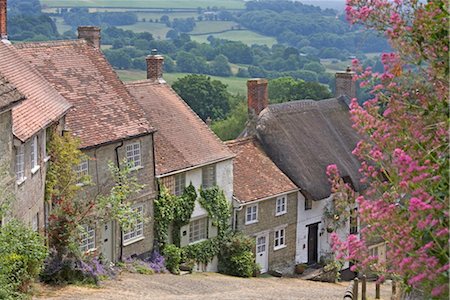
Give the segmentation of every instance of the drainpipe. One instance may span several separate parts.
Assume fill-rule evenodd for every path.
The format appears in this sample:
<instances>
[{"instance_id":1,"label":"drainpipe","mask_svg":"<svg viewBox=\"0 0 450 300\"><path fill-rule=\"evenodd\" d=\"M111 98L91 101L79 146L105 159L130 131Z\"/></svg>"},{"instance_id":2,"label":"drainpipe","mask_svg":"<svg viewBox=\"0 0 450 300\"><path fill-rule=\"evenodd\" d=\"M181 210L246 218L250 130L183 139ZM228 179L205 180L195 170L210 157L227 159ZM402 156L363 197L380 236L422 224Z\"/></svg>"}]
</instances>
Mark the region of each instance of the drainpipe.
<instances>
[{"instance_id":1,"label":"drainpipe","mask_svg":"<svg viewBox=\"0 0 450 300\"><path fill-rule=\"evenodd\" d=\"M238 206L234 206L233 204L233 216L232 225L232 229L234 232L237 228L236 224L237 222L237 212L242 210L244 205L240 204ZM233 195L232 199L235 200L232 202L239 202Z\"/></svg>"},{"instance_id":2,"label":"drainpipe","mask_svg":"<svg viewBox=\"0 0 450 300\"><path fill-rule=\"evenodd\" d=\"M123 235L122 228L118 228L120 229L120 251L119 258L121 262L123 259ZM116 162L117 166L120 171L120 163L118 149L122 147L124 143L122 139L120 146L119 144L116 148L115 146ZM113 232L115 231L115 228L112 228Z\"/></svg>"}]
</instances>

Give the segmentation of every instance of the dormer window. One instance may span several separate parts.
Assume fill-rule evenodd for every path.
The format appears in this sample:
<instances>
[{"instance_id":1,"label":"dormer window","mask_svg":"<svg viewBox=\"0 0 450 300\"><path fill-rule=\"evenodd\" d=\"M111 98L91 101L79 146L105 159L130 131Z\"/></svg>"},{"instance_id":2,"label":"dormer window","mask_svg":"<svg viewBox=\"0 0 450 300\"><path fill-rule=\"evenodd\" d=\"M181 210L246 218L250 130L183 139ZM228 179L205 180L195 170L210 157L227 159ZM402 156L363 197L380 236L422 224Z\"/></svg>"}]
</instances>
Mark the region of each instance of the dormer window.
<instances>
[{"instance_id":1,"label":"dormer window","mask_svg":"<svg viewBox=\"0 0 450 300\"><path fill-rule=\"evenodd\" d=\"M126 145L126 156L128 164L129 164L132 169L136 169L142 166L141 155L141 151L140 142L135 142L137 143L133 143Z\"/></svg>"}]
</instances>

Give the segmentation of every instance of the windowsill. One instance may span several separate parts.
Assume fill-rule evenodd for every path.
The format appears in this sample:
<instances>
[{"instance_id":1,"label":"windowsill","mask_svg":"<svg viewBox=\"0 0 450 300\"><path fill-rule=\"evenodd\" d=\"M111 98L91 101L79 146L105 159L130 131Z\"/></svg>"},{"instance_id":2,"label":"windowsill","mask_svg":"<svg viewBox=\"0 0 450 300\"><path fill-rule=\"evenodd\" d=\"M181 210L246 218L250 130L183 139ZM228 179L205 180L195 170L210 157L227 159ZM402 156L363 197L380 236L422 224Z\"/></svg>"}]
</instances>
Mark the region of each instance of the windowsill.
<instances>
[{"instance_id":1,"label":"windowsill","mask_svg":"<svg viewBox=\"0 0 450 300\"><path fill-rule=\"evenodd\" d=\"M86 185L85 183L77 183L76 186L78 187L82 187Z\"/></svg>"},{"instance_id":2,"label":"windowsill","mask_svg":"<svg viewBox=\"0 0 450 300\"><path fill-rule=\"evenodd\" d=\"M274 251L275 251L286 248L288 246L284 245L282 245L280 246L274 247Z\"/></svg>"},{"instance_id":3,"label":"windowsill","mask_svg":"<svg viewBox=\"0 0 450 300\"><path fill-rule=\"evenodd\" d=\"M24 177L16 181L16 184L19 186L23 184L27 179L27 177Z\"/></svg>"},{"instance_id":4,"label":"windowsill","mask_svg":"<svg viewBox=\"0 0 450 300\"><path fill-rule=\"evenodd\" d=\"M127 246L140 241L146 238L143 236L139 236L141 237L137 237L123 242L123 246Z\"/></svg>"},{"instance_id":5,"label":"windowsill","mask_svg":"<svg viewBox=\"0 0 450 300\"><path fill-rule=\"evenodd\" d=\"M188 245L192 245L200 243L207 240L208 239L201 239L196 241L190 242L189 243Z\"/></svg>"},{"instance_id":6,"label":"windowsill","mask_svg":"<svg viewBox=\"0 0 450 300\"><path fill-rule=\"evenodd\" d=\"M139 166L138 166L130 168L130 171L134 171L139 170L145 168L141 165Z\"/></svg>"},{"instance_id":7,"label":"windowsill","mask_svg":"<svg viewBox=\"0 0 450 300\"><path fill-rule=\"evenodd\" d=\"M36 165L35 167L31 169L31 173L34 175L40 168L40 165Z\"/></svg>"},{"instance_id":8,"label":"windowsill","mask_svg":"<svg viewBox=\"0 0 450 300\"><path fill-rule=\"evenodd\" d=\"M46 162L48 162L49 161L51 157L50 156L46 156L43 161Z\"/></svg>"},{"instance_id":9,"label":"windowsill","mask_svg":"<svg viewBox=\"0 0 450 300\"><path fill-rule=\"evenodd\" d=\"M275 216L281 216L286 214L288 212L286 211L278 213L277 212Z\"/></svg>"},{"instance_id":10,"label":"windowsill","mask_svg":"<svg viewBox=\"0 0 450 300\"><path fill-rule=\"evenodd\" d=\"M251 221L245 222L245 225L249 225L253 224L258 223L258 220L255 220Z\"/></svg>"},{"instance_id":11,"label":"windowsill","mask_svg":"<svg viewBox=\"0 0 450 300\"><path fill-rule=\"evenodd\" d=\"M97 251L97 248L91 248L93 249L89 249L83 252L85 254L89 254Z\"/></svg>"}]
</instances>

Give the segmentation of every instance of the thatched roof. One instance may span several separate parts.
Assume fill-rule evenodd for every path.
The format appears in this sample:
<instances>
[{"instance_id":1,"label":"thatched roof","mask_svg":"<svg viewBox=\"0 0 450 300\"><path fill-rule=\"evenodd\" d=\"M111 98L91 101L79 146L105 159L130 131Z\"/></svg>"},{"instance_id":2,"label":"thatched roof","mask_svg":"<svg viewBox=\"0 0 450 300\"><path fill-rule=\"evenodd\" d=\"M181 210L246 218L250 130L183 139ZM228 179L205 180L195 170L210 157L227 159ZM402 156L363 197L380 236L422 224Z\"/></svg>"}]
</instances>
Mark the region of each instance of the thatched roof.
<instances>
[{"instance_id":1,"label":"thatched roof","mask_svg":"<svg viewBox=\"0 0 450 300\"><path fill-rule=\"evenodd\" d=\"M260 113L256 126L256 134L265 151L277 165L296 185L300 187L305 196L317 200L330 196L330 186L326 173L327 165L336 164L340 171L342 177L349 177L356 190L360 189L359 161L351 152L355 147L359 137L351 125L347 98L341 97L338 99L334 98L320 101L308 100L293 101L269 106Z\"/></svg>"}]
</instances>

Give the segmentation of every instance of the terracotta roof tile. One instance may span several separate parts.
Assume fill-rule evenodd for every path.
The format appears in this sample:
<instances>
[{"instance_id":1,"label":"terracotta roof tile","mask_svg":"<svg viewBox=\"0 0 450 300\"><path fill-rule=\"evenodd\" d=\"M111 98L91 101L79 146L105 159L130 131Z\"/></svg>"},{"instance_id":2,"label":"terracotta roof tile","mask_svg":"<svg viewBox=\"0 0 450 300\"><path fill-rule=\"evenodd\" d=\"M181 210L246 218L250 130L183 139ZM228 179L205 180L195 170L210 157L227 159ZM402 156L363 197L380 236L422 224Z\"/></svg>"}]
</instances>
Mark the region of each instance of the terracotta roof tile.
<instances>
[{"instance_id":1,"label":"terracotta roof tile","mask_svg":"<svg viewBox=\"0 0 450 300\"><path fill-rule=\"evenodd\" d=\"M130 92L138 101L144 109L148 118L156 128L155 141L156 174L161 175L208 163L227 159L234 156L228 149L208 127L175 92L168 84L147 80L127 84L127 87Z\"/></svg>"},{"instance_id":2,"label":"terracotta roof tile","mask_svg":"<svg viewBox=\"0 0 450 300\"><path fill-rule=\"evenodd\" d=\"M0 112L5 109L11 108L13 106L19 102L25 99L25 96L19 92L17 88L11 83L0 73Z\"/></svg>"},{"instance_id":3,"label":"terracotta roof tile","mask_svg":"<svg viewBox=\"0 0 450 300\"><path fill-rule=\"evenodd\" d=\"M40 43L25 43L15 44L17 51L33 65L50 83L59 93L71 102L74 106L66 118L68 129L81 139L81 148L87 148L153 132L154 130L148 122L140 105L133 99L104 56L101 51L89 45L83 40L75 40L73 41L60 41Z\"/></svg>"},{"instance_id":4,"label":"terracotta roof tile","mask_svg":"<svg viewBox=\"0 0 450 300\"><path fill-rule=\"evenodd\" d=\"M39 131L55 121L57 121L70 109L71 105L54 89L48 83L36 70L22 59L13 46L0 42L0 70L2 74L28 99L17 106L13 108L13 131L15 136L23 142L30 138Z\"/></svg>"},{"instance_id":5,"label":"terracotta roof tile","mask_svg":"<svg viewBox=\"0 0 450 300\"><path fill-rule=\"evenodd\" d=\"M233 167L233 173L234 177L233 182L234 196L241 202L249 202L293 191L298 189L294 183L284 174L266 154L255 138L244 138L226 142L227 146L236 154Z\"/></svg>"}]
</instances>

